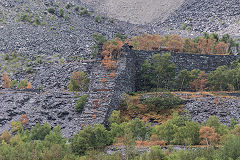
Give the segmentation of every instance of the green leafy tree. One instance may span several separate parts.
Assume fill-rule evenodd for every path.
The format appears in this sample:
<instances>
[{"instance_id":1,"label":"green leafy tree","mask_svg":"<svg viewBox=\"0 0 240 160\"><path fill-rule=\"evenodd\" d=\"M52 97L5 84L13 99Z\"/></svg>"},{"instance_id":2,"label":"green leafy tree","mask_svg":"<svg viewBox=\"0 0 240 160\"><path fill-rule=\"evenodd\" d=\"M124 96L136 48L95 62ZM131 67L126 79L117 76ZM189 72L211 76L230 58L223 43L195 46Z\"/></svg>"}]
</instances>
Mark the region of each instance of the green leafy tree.
<instances>
[{"instance_id":1,"label":"green leafy tree","mask_svg":"<svg viewBox=\"0 0 240 160\"><path fill-rule=\"evenodd\" d=\"M30 134L30 138L33 140L44 140L45 136L49 134L51 130L51 128L49 124L47 123L43 124L45 125L40 125L40 123L37 123L31 130Z\"/></svg>"},{"instance_id":2,"label":"green leafy tree","mask_svg":"<svg viewBox=\"0 0 240 160\"><path fill-rule=\"evenodd\" d=\"M198 145L199 143L199 136L200 126L197 122L193 122L187 121L186 123L185 121L185 126L181 127L179 127L177 132L174 134L174 138L172 142L175 144L190 145Z\"/></svg>"},{"instance_id":3,"label":"green leafy tree","mask_svg":"<svg viewBox=\"0 0 240 160\"><path fill-rule=\"evenodd\" d=\"M229 131L227 127L223 124L221 124L218 118L219 117L214 116L210 116L206 123L207 126L212 127L215 129L216 133L220 134L221 136L224 135L228 134Z\"/></svg>"},{"instance_id":4,"label":"green leafy tree","mask_svg":"<svg viewBox=\"0 0 240 160\"><path fill-rule=\"evenodd\" d=\"M145 60L143 64L142 63L141 72L141 83L139 84L139 88L141 88L143 90L149 90L153 87L151 82L152 76L153 78L152 71L153 69L151 64L150 64L148 60Z\"/></svg>"},{"instance_id":5,"label":"green leafy tree","mask_svg":"<svg viewBox=\"0 0 240 160\"><path fill-rule=\"evenodd\" d=\"M228 82L229 78L227 72L228 74L228 70L227 66L221 66L216 69L216 70L211 72L208 77L208 83L216 90L227 90L228 86Z\"/></svg>"},{"instance_id":6,"label":"green leafy tree","mask_svg":"<svg viewBox=\"0 0 240 160\"><path fill-rule=\"evenodd\" d=\"M162 55L158 54L153 55L152 59L153 63L153 67L154 71L153 70L154 76L151 81L155 88L169 88L173 82L174 78L175 78L176 70L176 66L171 61L170 63L171 54L167 53L163 53Z\"/></svg>"},{"instance_id":7,"label":"green leafy tree","mask_svg":"<svg viewBox=\"0 0 240 160\"><path fill-rule=\"evenodd\" d=\"M79 98L77 101L75 106L74 107L75 111L79 112L80 114L82 112L85 106L88 95L84 95L80 97Z\"/></svg>"},{"instance_id":8,"label":"green leafy tree","mask_svg":"<svg viewBox=\"0 0 240 160\"><path fill-rule=\"evenodd\" d=\"M88 126L83 129L84 130L79 131L79 133L75 135L71 141L71 148L74 154L79 155L81 155L80 156L85 154L87 150L94 149L101 149L107 145L109 145L113 142L113 138L109 130L108 132L103 125L99 124L97 124L92 127Z\"/></svg>"}]
</instances>

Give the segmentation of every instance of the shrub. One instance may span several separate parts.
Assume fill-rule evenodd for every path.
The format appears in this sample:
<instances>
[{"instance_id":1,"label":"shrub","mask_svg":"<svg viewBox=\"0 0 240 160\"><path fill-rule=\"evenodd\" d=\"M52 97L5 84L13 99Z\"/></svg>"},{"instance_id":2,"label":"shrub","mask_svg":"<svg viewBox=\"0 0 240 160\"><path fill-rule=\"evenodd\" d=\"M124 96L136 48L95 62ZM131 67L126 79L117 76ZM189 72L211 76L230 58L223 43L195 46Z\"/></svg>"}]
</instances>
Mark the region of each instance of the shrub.
<instances>
[{"instance_id":1,"label":"shrub","mask_svg":"<svg viewBox=\"0 0 240 160\"><path fill-rule=\"evenodd\" d=\"M158 111L164 109L169 109L173 107L182 103L182 100L179 98L170 93L164 93L159 95L153 96L142 101L144 102L141 102L145 105L147 105L149 110L156 110Z\"/></svg>"},{"instance_id":2,"label":"shrub","mask_svg":"<svg viewBox=\"0 0 240 160\"><path fill-rule=\"evenodd\" d=\"M52 14L56 13L55 12L55 9L53 8L48 8L47 11Z\"/></svg>"},{"instance_id":3,"label":"shrub","mask_svg":"<svg viewBox=\"0 0 240 160\"><path fill-rule=\"evenodd\" d=\"M18 84L17 80L12 80L11 82L11 86L10 84L11 88L17 86L17 82Z\"/></svg>"},{"instance_id":4,"label":"shrub","mask_svg":"<svg viewBox=\"0 0 240 160\"><path fill-rule=\"evenodd\" d=\"M188 24L184 23L181 28L183 30L185 30L187 27L187 25Z\"/></svg>"},{"instance_id":5,"label":"shrub","mask_svg":"<svg viewBox=\"0 0 240 160\"><path fill-rule=\"evenodd\" d=\"M240 137L238 136L231 136L224 142L223 149L221 151L222 156L224 160L234 159L235 160L239 159L240 155L239 149L240 145Z\"/></svg>"},{"instance_id":6,"label":"shrub","mask_svg":"<svg viewBox=\"0 0 240 160\"><path fill-rule=\"evenodd\" d=\"M75 106L74 107L75 111L79 112L80 114L82 112L86 103L87 97L89 95L84 95L80 97L77 101Z\"/></svg>"},{"instance_id":7,"label":"shrub","mask_svg":"<svg viewBox=\"0 0 240 160\"><path fill-rule=\"evenodd\" d=\"M3 141L7 143L11 142L10 141L11 135L8 131L4 131L1 135L0 138L0 142Z\"/></svg>"},{"instance_id":8,"label":"shrub","mask_svg":"<svg viewBox=\"0 0 240 160\"><path fill-rule=\"evenodd\" d=\"M32 86L30 82L27 82L26 90L27 89L32 89Z\"/></svg>"},{"instance_id":9,"label":"shrub","mask_svg":"<svg viewBox=\"0 0 240 160\"><path fill-rule=\"evenodd\" d=\"M77 12L81 9L79 8L81 7L77 6L73 9Z\"/></svg>"},{"instance_id":10,"label":"shrub","mask_svg":"<svg viewBox=\"0 0 240 160\"><path fill-rule=\"evenodd\" d=\"M64 17L64 9L62 7L59 12L60 13L60 17Z\"/></svg>"},{"instance_id":11,"label":"shrub","mask_svg":"<svg viewBox=\"0 0 240 160\"><path fill-rule=\"evenodd\" d=\"M4 73L1 79L2 79L2 87L5 88L10 88L11 86L11 80L7 74L8 73Z\"/></svg>"},{"instance_id":12,"label":"shrub","mask_svg":"<svg viewBox=\"0 0 240 160\"><path fill-rule=\"evenodd\" d=\"M65 7L67 9L71 8L73 5L70 1Z\"/></svg>"},{"instance_id":13,"label":"shrub","mask_svg":"<svg viewBox=\"0 0 240 160\"><path fill-rule=\"evenodd\" d=\"M26 78L25 80L21 80L18 84L18 89L25 89L28 85L28 80Z\"/></svg>"},{"instance_id":14,"label":"shrub","mask_svg":"<svg viewBox=\"0 0 240 160\"><path fill-rule=\"evenodd\" d=\"M92 149L101 149L107 145L108 145L112 144L113 140L113 139L109 131L107 131L103 125L99 124L97 124L92 127L88 126L86 127L77 134L72 138L70 146L74 154L79 155L84 155L87 150Z\"/></svg>"},{"instance_id":15,"label":"shrub","mask_svg":"<svg viewBox=\"0 0 240 160\"><path fill-rule=\"evenodd\" d=\"M150 151L147 155L148 158L146 159L153 160L165 160L166 159L166 155L165 154L161 148L160 146L154 146L152 147L151 147Z\"/></svg>"},{"instance_id":16,"label":"shrub","mask_svg":"<svg viewBox=\"0 0 240 160\"><path fill-rule=\"evenodd\" d=\"M96 16L95 18L95 22L100 23L102 22L102 20L100 16Z\"/></svg>"},{"instance_id":17,"label":"shrub","mask_svg":"<svg viewBox=\"0 0 240 160\"><path fill-rule=\"evenodd\" d=\"M21 132L23 131L23 127L21 122L17 121L11 121L10 123L12 128L12 130L11 128L12 133Z\"/></svg>"},{"instance_id":18,"label":"shrub","mask_svg":"<svg viewBox=\"0 0 240 160\"><path fill-rule=\"evenodd\" d=\"M25 114L22 114L20 118L20 123L21 121L22 125L27 125L29 121L28 118L29 117Z\"/></svg>"},{"instance_id":19,"label":"shrub","mask_svg":"<svg viewBox=\"0 0 240 160\"><path fill-rule=\"evenodd\" d=\"M81 9L80 14L81 15L85 15L90 16L90 14L87 9Z\"/></svg>"},{"instance_id":20,"label":"shrub","mask_svg":"<svg viewBox=\"0 0 240 160\"><path fill-rule=\"evenodd\" d=\"M108 120L110 124L117 123L115 124L120 124L120 110L118 111L114 110L109 118L109 120Z\"/></svg>"},{"instance_id":21,"label":"shrub","mask_svg":"<svg viewBox=\"0 0 240 160\"><path fill-rule=\"evenodd\" d=\"M78 71L77 72L73 72L72 74L72 78L70 80L70 84L69 82L68 87L69 91L86 91L88 90L88 86L90 79L88 78L88 74L84 72Z\"/></svg>"}]
</instances>

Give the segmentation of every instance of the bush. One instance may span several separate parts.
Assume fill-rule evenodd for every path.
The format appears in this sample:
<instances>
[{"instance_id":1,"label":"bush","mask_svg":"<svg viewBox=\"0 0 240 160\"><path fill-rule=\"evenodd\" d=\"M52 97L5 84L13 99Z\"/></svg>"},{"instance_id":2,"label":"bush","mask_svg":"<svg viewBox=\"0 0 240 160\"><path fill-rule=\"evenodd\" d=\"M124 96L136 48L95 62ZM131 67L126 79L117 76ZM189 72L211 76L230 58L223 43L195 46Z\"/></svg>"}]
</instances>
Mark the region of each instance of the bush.
<instances>
[{"instance_id":1,"label":"bush","mask_svg":"<svg viewBox=\"0 0 240 160\"><path fill-rule=\"evenodd\" d=\"M77 101L75 106L74 107L75 111L78 111L76 112L81 113L83 110L86 103L87 97L89 95L84 95L80 97Z\"/></svg>"},{"instance_id":2,"label":"bush","mask_svg":"<svg viewBox=\"0 0 240 160\"><path fill-rule=\"evenodd\" d=\"M239 149L240 147L240 137L238 136L230 136L225 142L223 146L223 149L220 151L222 151L222 155L224 160L229 160L230 158L234 160L235 160L239 159L240 155Z\"/></svg>"},{"instance_id":3,"label":"bush","mask_svg":"<svg viewBox=\"0 0 240 160\"><path fill-rule=\"evenodd\" d=\"M9 143L10 141L11 135L8 131L4 131L1 135L0 138L0 142L5 141L3 142Z\"/></svg>"},{"instance_id":4,"label":"bush","mask_svg":"<svg viewBox=\"0 0 240 160\"><path fill-rule=\"evenodd\" d=\"M109 118L109 120L108 120L110 124L111 124L115 123L120 124L120 110L118 111L114 110Z\"/></svg>"},{"instance_id":5,"label":"bush","mask_svg":"<svg viewBox=\"0 0 240 160\"><path fill-rule=\"evenodd\" d=\"M56 13L55 12L55 9L53 8L48 8L47 11L52 14Z\"/></svg>"},{"instance_id":6,"label":"bush","mask_svg":"<svg viewBox=\"0 0 240 160\"><path fill-rule=\"evenodd\" d=\"M60 13L60 17L64 17L64 9L62 7L59 12Z\"/></svg>"},{"instance_id":7,"label":"bush","mask_svg":"<svg viewBox=\"0 0 240 160\"><path fill-rule=\"evenodd\" d=\"M97 124L92 127L88 126L83 129L84 130L79 131L79 133L75 135L71 141L71 148L74 154L79 155L84 155L87 150L92 149L101 149L108 145L112 144L113 140L113 139L109 131L107 131L103 125L99 124Z\"/></svg>"},{"instance_id":8,"label":"bush","mask_svg":"<svg viewBox=\"0 0 240 160\"><path fill-rule=\"evenodd\" d=\"M73 8L73 4L71 2L69 3L64 7L67 9L71 8L72 6Z\"/></svg>"},{"instance_id":9,"label":"bush","mask_svg":"<svg viewBox=\"0 0 240 160\"><path fill-rule=\"evenodd\" d=\"M72 75L72 76L70 80L70 84L69 82L68 87L69 91L88 91L88 85L90 81L89 77L88 79L88 74L84 72L78 71L77 72L73 72Z\"/></svg>"},{"instance_id":10,"label":"bush","mask_svg":"<svg viewBox=\"0 0 240 160\"><path fill-rule=\"evenodd\" d=\"M25 80L21 80L18 84L18 89L25 89L28 85L28 80L26 78Z\"/></svg>"},{"instance_id":11,"label":"bush","mask_svg":"<svg viewBox=\"0 0 240 160\"><path fill-rule=\"evenodd\" d=\"M162 94L150 97L151 98L147 98L141 102L145 105L147 105L149 110L154 111L152 110L156 110L158 111L164 109L170 109L177 105L181 104L182 102L183 101L179 98L170 93L162 93Z\"/></svg>"},{"instance_id":12,"label":"bush","mask_svg":"<svg viewBox=\"0 0 240 160\"><path fill-rule=\"evenodd\" d=\"M12 130L11 128L12 133L21 132L23 131L23 126L21 122L17 121L11 121L10 123L12 128Z\"/></svg>"},{"instance_id":13,"label":"bush","mask_svg":"<svg viewBox=\"0 0 240 160\"><path fill-rule=\"evenodd\" d=\"M2 87L5 88L10 88L11 86L11 80L7 74L8 73L4 73L1 79L2 79Z\"/></svg>"},{"instance_id":14,"label":"bush","mask_svg":"<svg viewBox=\"0 0 240 160\"><path fill-rule=\"evenodd\" d=\"M150 160L166 160L166 156L164 152L163 151L160 146L154 146L152 147L151 147L150 151L147 156L147 159Z\"/></svg>"}]
</instances>

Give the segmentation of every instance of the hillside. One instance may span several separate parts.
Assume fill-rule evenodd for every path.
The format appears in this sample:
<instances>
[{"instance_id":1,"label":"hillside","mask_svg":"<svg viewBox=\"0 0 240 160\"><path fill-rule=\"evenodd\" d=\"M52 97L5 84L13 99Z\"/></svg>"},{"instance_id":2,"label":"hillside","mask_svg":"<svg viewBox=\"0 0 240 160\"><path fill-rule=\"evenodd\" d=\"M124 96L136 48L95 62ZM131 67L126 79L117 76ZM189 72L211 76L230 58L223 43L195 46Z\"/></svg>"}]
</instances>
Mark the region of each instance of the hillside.
<instances>
[{"instance_id":1,"label":"hillside","mask_svg":"<svg viewBox=\"0 0 240 160\"><path fill-rule=\"evenodd\" d=\"M155 160L159 159L180 160L211 160L215 159L224 160L239 160L240 134L240 36L239 32L240 2L236 0L217 0L211 1L201 0L102 0L0 0L0 155L0 159L13 160L17 159L30 160L100 160Z\"/></svg>"}]
</instances>

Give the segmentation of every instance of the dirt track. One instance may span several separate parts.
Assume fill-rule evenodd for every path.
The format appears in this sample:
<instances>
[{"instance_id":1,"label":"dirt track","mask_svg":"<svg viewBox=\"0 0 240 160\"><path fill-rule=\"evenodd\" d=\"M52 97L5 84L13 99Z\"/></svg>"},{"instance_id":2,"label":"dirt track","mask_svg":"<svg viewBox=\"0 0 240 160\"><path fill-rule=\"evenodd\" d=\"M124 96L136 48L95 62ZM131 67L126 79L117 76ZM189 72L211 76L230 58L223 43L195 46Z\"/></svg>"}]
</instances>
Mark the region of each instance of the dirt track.
<instances>
[{"instance_id":1,"label":"dirt track","mask_svg":"<svg viewBox=\"0 0 240 160\"><path fill-rule=\"evenodd\" d=\"M184 1L185 0L81 0L98 12L106 14L109 17L115 18L123 21L127 21L136 24L142 24L151 22L156 19L161 19L162 21L167 18L169 14L176 10Z\"/></svg>"}]
</instances>

